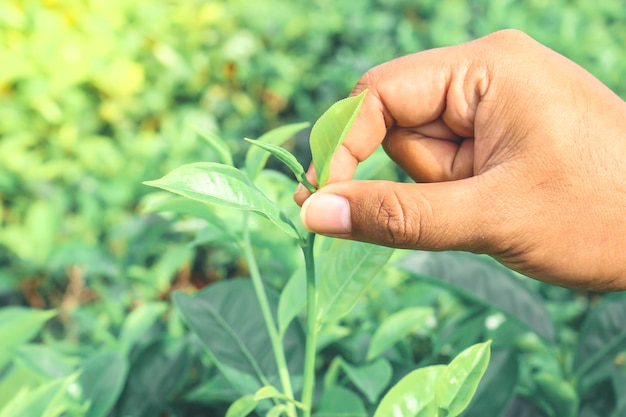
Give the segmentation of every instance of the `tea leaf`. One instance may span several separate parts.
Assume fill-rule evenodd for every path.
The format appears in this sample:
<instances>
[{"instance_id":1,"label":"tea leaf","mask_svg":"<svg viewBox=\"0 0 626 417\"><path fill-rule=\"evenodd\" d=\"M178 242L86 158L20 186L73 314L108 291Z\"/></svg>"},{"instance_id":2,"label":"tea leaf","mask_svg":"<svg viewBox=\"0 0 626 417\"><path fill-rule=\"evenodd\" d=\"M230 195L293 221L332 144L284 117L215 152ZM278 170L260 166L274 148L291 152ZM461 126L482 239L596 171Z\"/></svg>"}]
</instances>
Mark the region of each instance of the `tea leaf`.
<instances>
[{"instance_id":1,"label":"tea leaf","mask_svg":"<svg viewBox=\"0 0 626 417\"><path fill-rule=\"evenodd\" d=\"M50 381L38 387L33 389L25 387L21 389L15 397L0 410L0 417L16 417L29 416L58 417L62 415L71 408L77 405L72 403L67 397L68 387L76 381L79 373L75 373L63 378Z\"/></svg>"},{"instance_id":2,"label":"tea leaf","mask_svg":"<svg viewBox=\"0 0 626 417\"><path fill-rule=\"evenodd\" d=\"M474 397L464 414L468 416L502 416L512 403L515 395L518 382L519 368L519 364L516 352L511 349L501 349L492 351L491 359L484 376L481 381Z\"/></svg>"},{"instance_id":3,"label":"tea leaf","mask_svg":"<svg viewBox=\"0 0 626 417\"><path fill-rule=\"evenodd\" d=\"M292 321L304 307L306 303L306 270L304 265L301 265L291 276L281 292L278 307L278 326L280 334L284 333Z\"/></svg>"},{"instance_id":4,"label":"tea leaf","mask_svg":"<svg viewBox=\"0 0 626 417\"><path fill-rule=\"evenodd\" d=\"M437 365L418 369L410 373L401 379L395 386L391 388L383 398L375 412L374 417L387 417L391 416L414 417L433 417L435 414L435 384L439 376L447 368L443 365Z\"/></svg>"},{"instance_id":5,"label":"tea leaf","mask_svg":"<svg viewBox=\"0 0 626 417\"><path fill-rule=\"evenodd\" d=\"M299 182L306 186L309 191L313 192L317 189L310 183L306 177L304 169L300 163L297 160L295 156L285 149L279 146L245 138L246 141L268 152L278 158L282 162L291 170L298 182Z\"/></svg>"},{"instance_id":6,"label":"tea leaf","mask_svg":"<svg viewBox=\"0 0 626 417\"><path fill-rule=\"evenodd\" d=\"M179 389L184 383L184 378L188 373L192 364L192 357L189 343L185 338L177 339L169 339L161 338L155 340L139 352L137 356L133 361L129 370L124 390L115 407L119 416L150 417L157 415L175 396Z\"/></svg>"},{"instance_id":7,"label":"tea leaf","mask_svg":"<svg viewBox=\"0 0 626 417\"><path fill-rule=\"evenodd\" d=\"M285 232L295 238L300 238L297 229L278 207L263 195L242 172L235 168L226 165L208 162L203 162L185 165L175 169L158 180L144 182L144 184L160 188L194 200L241 210L252 211L268 219Z\"/></svg>"},{"instance_id":8,"label":"tea leaf","mask_svg":"<svg viewBox=\"0 0 626 417\"><path fill-rule=\"evenodd\" d=\"M428 319L434 318L434 312L432 308L417 307L413 308L408 308L393 314L384 320L375 332L371 340L367 356L367 360L371 360L379 355L399 341L403 339L414 330L424 327Z\"/></svg>"},{"instance_id":9,"label":"tea leaf","mask_svg":"<svg viewBox=\"0 0 626 417\"><path fill-rule=\"evenodd\" d=\"M249 415L257 406L257 402L252 395L248 395L240 398L232 404L227 410L226 417L245 417Z\"/></svg>"},{"instance_id":10,"label":"tea leaf","mask_svg":"<svg viewBox=\"0 0 626 417\"><path fill-rule=\"evenodd\" d=\"M196 133L202 137L216 154L221 162L227 165L233 166L232 154L226 142L222 138L211 132L203 131L196 127L195 129Z\"/></svg>"},{"instance_id":11,"label":"tea leaf","mask_svg":"<svg viewBox=\"0 0 626 417\"><path fill-rule=\"evenodd\" d=\"M158 318L164 314L168 306L165 302L148 302L141 305L130 313L126 318L122 326L119 338L121 348L125 354L129 354L134 344L145 334Z\"/></svg>"},{"instance_id":12,"label":"tea leaf","mask_svg":"<svg viewBox=\"0 0 626 417\"><path fill-rule=\"evenodd\" d=\"M362 366L353 366L344 361L341 361L341 366L352 383L364 394L368 401L372 404L376 403L380 395L390 382L392 377L393 371L391 366L387 360L380 359L376 361Z\"/></svg>"},{"instance_id":13,"label":"tea leaf","mask_svg":"<svg viewBox=\"0 0 626 417\"><path fill-rule=\"evenodd\" d=\"M361 399L352 391L340 386L333 386L324 390L316 411L314 417L366 417L367 413Z\"/></svg>"},{"instance_id":14,"label":"tea leaf","mask_svg":"<svg viewBox=\"0 0 626 417\"><path fill-rule=\"evenodd\" d=\"M533 378L537 386L537 389L541 396L541 398L549 403L554 415L561 417L574 417L578 415L578 408L579 398L574 388L568 383L555 375L543 372L536 375Z\"/></svg>"},{"instance_id":15,"label":"tea leaf","mask_svg":"<svg viewBox=\"0 0 626 417\"><path fill-rule=\"evenodd\" d=\"M128 372L129 366L127 359L118 352L114 350L105 350L92 356L84 362L82 371L80 377L80 381L83 388L83 397L91 403L86 416L91 417L103 417L107 416L115 404L123 389Z\"/></svg>"},{"instance_id":16,"label":"tea leaf","mask_svg":"<svg viewBox=\"0 0 626 417\"><path fill-rule=\"evenodd\" d=\"M0 370L9 362L12 355L13 350L22 344L27 342L36 336L47 321L57 314L55 310L40 310L17 307L6 307L0 310L0 348Z\"/></svg>"},{"instance_id":17,"label":"tea leaf","mask_svg":"<svg viewBox=\"0 0 626 417\"><path fill-rule=\"evenodd\" d=\"M334 104L317 120L312 129L310 139L310 144L314 166L316 171L317 179L319 187L325 185L329 177L331 159L344 140L356 118L364 100L367 90L365 90L357 96L347 98L339 101Z\"/></svg>"},{"instance_id":18,"label":"tea leaf","mask_svg":"<svg viewBox=\"0 0 626 417\"><path fill-rule=\"evenodd\" d=\"M273 386L264 386L255 392L254 399L259 402L265 399L276 399L292 403L301 409L305 409L305 405L300 402L293 400Z\"/></svg>"},{"instance_id":19,"label":"tea leaf","mask_svg":"<svg viewBox=\"0 0 626 417\"><path fill-rule=\"evenodd\" d=\"M439 253L414 251L402 259L397 265L419 279L451 290L462 297L474 303L499 310L509 318L525 326L551 344L554 340L554 330L552 318L546 308L545 303L525 286L523 280L511 271L492 260L471 254L459 252L443 252Z\"/></svg>"},{"instance_id":20,"label":"tea leaf","mask_svg":"<svg viewBox=\"0 0 626 417\"><path fill-rule=\"evenodd\" d=\"M329 248L319 260L319 282L318 286L319 298L318 320L325 322L332 322L338 320L347 314L354 306L363 292L376 276L379 271L387 262L393 252L391 248L360 242L336 239Z\"/></svg>"},{"instance_id":21,"label":"tea leaf","mask_svg":"<svg viewBox=\"0 0 626 417\"><path fill-rule=\"evenodd\" d=\"M279 127L268 132L262 135L256 142L274 145L278 146L282 144L292 137L298 132L309 126L308 122L303 123L292 124ZM262 149L253 147L252 147L247 151L244 165L246 173L251 180L255 179L264 167L266 162L270 155Z\"/></svg>"},{"instance_id":22,"label":"tea leaf","mask_svg":"<svg viewBox=\"0 0 626 417\"><path fill-rule=\"evenodd\" d=\"M626 293L617 293L605 296L587 317L583 324L580 332L579 341L574 354L573 367L583 393L590 387L604 378L615 369L615 357L626 348L626 308Z\"/></svg>"},{"instance_id":23,"label":"tea leaf","mask_svg":"<svg viewBox=\"0 0 626 417\"><path fill-rule=\"evenodd\" d=\"M188 325L210 351L220 369L229 368L241 375L247 375L250 387L254 386L253 392L267 385L280 386L277 367L271 348L270 337L266 330L261 311L250 279L233 279L212 284L193 296L178 291L173 294L173 301ZM297 377L302 368L304 351L304 342L301 330L294 326L285 332L284 343L288 368L293 376ZM268 299L274 314L278 295L268 290ZM232 372L222 372L228 377L236 374ZM235 381L232 386L238 386Z\"/></svg>"},{"instance_id":24,"label":"tea leaf","mask_svg":"<svg viewBox=\"0 0 626 417\"><path fill-rule=\"evenodd\" d=\"M469 404L489 363L491 340L483 343L474 345L460 353L443 371L437 380L435 391L435 397L438 410L440 416L455 417L459 415Z\"/></svg>"},{"instance_id":25,"label":"tea leaf","mask_svg":"<svg viewBox=\"0 0 626 417\"><path fill-rule=\"evenodd\" d=\"M279 417L283 415L287 415L289 408L287 405L283 404L279 404L273 407L267 412L266 417Z\"/></svg>"}]
</instances>

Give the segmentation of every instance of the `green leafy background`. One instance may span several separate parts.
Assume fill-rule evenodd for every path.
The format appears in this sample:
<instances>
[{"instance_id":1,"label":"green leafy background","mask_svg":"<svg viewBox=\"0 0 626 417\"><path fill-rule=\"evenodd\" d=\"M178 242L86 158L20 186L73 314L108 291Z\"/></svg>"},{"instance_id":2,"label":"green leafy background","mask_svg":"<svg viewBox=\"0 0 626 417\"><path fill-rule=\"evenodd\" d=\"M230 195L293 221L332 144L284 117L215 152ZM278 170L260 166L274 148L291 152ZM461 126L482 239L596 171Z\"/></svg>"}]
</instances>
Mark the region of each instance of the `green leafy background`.
<instances>
[{"instance_id":1,"label":"green leafy background","mask_svg":"<svg viewBox=\"0 0 626 417\"><path fill-rule=\"evenodd\" d=\"M519 28L587 68L621 96L626 98L626 9L621 0L496 1L422 0L305 1L261 0L182 1L6 0L0 2L0 336L0 416L220 416L245 389L259 384L237 368L224 368L187 326L170 300L173 291L210 291L213 283L248 277L247 268L231 237L242 232L241 213L178 202L141 184L186 163L231 161L241 168L249 145L242 137L258 138L270 129L294 122L313 122L334 102L346 96L360 75L370 67L406 53L463 42L506 27ZM626 409L626 300L623 294L605 296L544 285L513 274L486 258L463 254L396 254L370 285L345 302L356 309L346 315L343 309L320 333L318 415L371 415L383 391L417 367L446 363L467 346L492 338L493 359L466 416L622 416ZM272 291L280 291L303 263L295 243L265 219L250 218L252 238L265 284ZM297 209L290 198L296 183L273 157L259 173L259 156L251 169L255 185L297 222ZM358 171L359 178L405 179L382 155L378 153ZM309 163L308 130L303 130L285 144L305 166ZM416 308L432 314L411 326L397 318ZM149 212L149 208L170 204L193 216ZM374 337L381 324L394 335L390 347ZM302 343L299 321L288 332L295 350ZM198 132L222 138L224 143L209 145ZM236 284L220 287L236 300ZM256 310L248 305L241 310L241 320ZM342 398L344 409L336 410L336 398ZM319 246L330 248L334 243L321 241Z\"/></svg>"}]
</instances>

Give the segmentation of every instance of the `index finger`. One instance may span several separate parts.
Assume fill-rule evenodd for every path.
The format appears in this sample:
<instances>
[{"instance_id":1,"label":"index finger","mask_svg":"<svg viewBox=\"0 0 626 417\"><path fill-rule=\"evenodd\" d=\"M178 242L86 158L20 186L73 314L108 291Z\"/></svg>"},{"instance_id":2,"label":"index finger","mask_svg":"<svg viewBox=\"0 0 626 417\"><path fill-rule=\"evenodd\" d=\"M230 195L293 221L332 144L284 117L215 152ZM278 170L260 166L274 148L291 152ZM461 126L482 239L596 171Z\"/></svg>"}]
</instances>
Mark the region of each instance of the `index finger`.
<instances>
[{"instance_id":1,"label":"index finger","mask_svg":"<svg viewBox=\"0 0 626 417\"><path fill-rule=\"evenodd\" d=\"M328 183L344 181L352 179L358 164L370 156L386 137L388 129L393 126L410 128L424 126L440 118L456 133L463 135L473 131L473 121L475 110L479 100L476 87L485 76L484 65L475 66L470 58L472 48L470 44L429 50L398 58L373 68L364 74L358 82L350 95L357 95L365 89L369 90L358 115L345 140L332 159ZM294 198L301 205L308 196L308 192L299 189ZM310 180L315 178L310 167L308 176Z\"/></svg>"}]
</instances>

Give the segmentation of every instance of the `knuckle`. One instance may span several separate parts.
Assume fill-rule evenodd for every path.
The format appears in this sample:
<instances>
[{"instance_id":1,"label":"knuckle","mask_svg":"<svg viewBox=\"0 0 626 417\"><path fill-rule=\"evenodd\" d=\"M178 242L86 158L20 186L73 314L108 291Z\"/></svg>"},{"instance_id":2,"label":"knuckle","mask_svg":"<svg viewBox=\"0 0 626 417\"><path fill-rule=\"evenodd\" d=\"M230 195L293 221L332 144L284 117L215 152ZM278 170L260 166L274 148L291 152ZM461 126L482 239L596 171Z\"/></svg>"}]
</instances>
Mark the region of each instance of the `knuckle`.
<instances>
[{"instance_id":1,"label":"knuckle","mask_svg":"<svg viewBox=\"0 0 626 417\"><path fill-rule=\"evenodd\" d=\"M406 202L395 192L383 194L380 198L379 207L377 215L378 224L382 225L381 233L385 235L380 237L391 246L401 248L414 248L419 246L420 236L420 229L421 218L419 212L412 207L407 206Z\"/></svg>"},{"instance_id":2,"label":"knuckle","mask_svg":"<svg viewBox=\"0 0 626 417\"><path fill-rule=\"evenodd\" d=\"M351 96L355 96L359 94L366 89L371 88L371 84L372 86L377 78L375 68L372 68L365 72L357 82L351 93Z\"/></svg>"}]
</instances>

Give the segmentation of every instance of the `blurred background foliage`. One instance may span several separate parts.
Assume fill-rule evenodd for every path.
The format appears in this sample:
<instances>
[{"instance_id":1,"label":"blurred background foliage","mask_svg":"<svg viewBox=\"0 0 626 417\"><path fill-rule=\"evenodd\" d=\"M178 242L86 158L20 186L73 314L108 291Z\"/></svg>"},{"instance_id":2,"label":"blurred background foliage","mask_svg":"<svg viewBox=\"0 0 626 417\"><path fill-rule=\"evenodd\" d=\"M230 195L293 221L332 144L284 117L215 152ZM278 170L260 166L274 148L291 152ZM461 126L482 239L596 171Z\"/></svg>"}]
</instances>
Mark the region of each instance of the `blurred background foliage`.
<instances>
[{"instance_id":1,"label":"blurred background foliage","mask_svg":"<svg viewBox=\"0 0 626 417\"><path fill-rule=\"evenodd\" d=\"M585 67L623 97L626 93L626 29L626 8L621 0L594 1L586 0L363 0L355 2L322 0L188 0L184 1L112 0L3 0L0 4L0 304L59 310L59 315L47 325L38 339L56 348L69 370L104 347L119 343L129 312L148 306L148 317L163 315L172 289L188 286L202 287L213 281L247 273L239 257L227 244L203 245L201 237L189 245L198 223L141 213L151 191L140 182L155 178L184 163L218 158L196 131L214 131L225 139L239 164L247 147L241 137L254 137L286 123L315 120L331 103L347 95L360 75L371 67L398 56L429 48L461 43L506 27L519 28ZM284 254L284 245L275 239L262 260L265 270L285 277L298 262ZM568 305L574 322L580 317L584 296L540 286L547 303L563 301L554 308L555 314L564 314L559 306ZM155 334L185 335L172 313L150 330ZM308 157L306 132L290 144L305 164ZM158 343L171 345L158 350L162 361L185 348L160 338ZM38 386L46 377L20 374L25 386ZM7 392L9 371L0 369L1 392L16 393L15 385ZM575 326L563 327L565 336L575 340Z\"/></svg>"}]
</instances>

